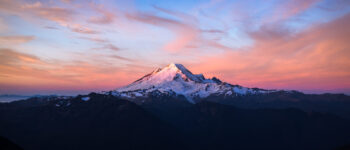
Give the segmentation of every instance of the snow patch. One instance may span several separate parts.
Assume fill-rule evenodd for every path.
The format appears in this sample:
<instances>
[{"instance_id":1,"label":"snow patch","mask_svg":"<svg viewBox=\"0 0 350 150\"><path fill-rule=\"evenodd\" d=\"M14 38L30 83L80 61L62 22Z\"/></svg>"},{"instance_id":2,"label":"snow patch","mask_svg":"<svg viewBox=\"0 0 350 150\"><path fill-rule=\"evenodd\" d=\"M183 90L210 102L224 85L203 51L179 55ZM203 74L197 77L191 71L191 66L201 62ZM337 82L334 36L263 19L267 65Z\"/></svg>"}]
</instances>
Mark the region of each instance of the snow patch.
<instances>
[{"instance_id":1,"label":"snow patch","mask_svg":"<svg viewBox=\"0 0 350 150\"><path fill-rule=\"evenodd\" d=\"M90 97L82 97L81 100L85 101L89 101L90 99Z\"/></svg>"},{"instance_id":2,"label":"snow patch","mask_svg":"<svg viewBox=\"0 0 350 150\"><path fill-rule=\"evenodd\" d=\"M140 97L144 95L138 92L133 92L134 95L138 97Z\"/></svg>"},{"instance_id":3,"label":"snow patch","mask_svg":"<svg viewBox=\"0 0 350 150\"><path fill-rule=\"evenodd\" d=\"M225 95L232 95L232 91L227 91Z\"/></svg>"},{"instance_id":4,"label":"snow patch","mask_svg":"<svg viewBox=\"0 0 350 150\"><path fill-rule=\"evenodd\" d=\"M210 96L211 94L240 95L253 94L262 93L262 90L254 90L247 88L222 82L218 78L207 79L201 74L193 74L181 64L175 64L173 63L161 69L157 69L129 85L118 89L112 92L112 95L124 97L129 98L134 98L144 96L151 92L157 91L161 94L169 94L174 93L177 95L184 95L189 102L194 103L194 98L204 98Z\"/></svg>"}]
</instances>

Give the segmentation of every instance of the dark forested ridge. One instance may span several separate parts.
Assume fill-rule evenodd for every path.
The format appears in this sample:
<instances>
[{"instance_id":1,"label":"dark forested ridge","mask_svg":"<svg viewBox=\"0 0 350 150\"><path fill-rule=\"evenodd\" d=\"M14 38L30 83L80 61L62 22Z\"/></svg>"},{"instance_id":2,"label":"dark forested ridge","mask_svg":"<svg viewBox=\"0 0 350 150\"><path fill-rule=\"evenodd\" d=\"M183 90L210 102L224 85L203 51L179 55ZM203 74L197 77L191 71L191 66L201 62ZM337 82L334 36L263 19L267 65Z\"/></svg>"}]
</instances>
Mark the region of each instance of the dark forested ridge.
<instances>
[{"instance_id":1,"label":"dark forested ridge","mask_svg":"<svg viewBox=\"0 0 350 150\"><path fill-rule=\"evenodd\" d=\"M177 149L182 143L175 143L177 135L174 129L149 113L143 110L142 108L131 102L115 98L102 95L92 95L90 101L83 101L77 98L63 101L71 104L60 107L56 106L57 101L51 101L44 105L36 105L25 107L22 105L18 107L12 105L7 108L3 106L0 111L0 135L10 139L22 147L26 150L51 149L144 149L159 149L163 148L170 149Z\"/></svg>"},{"instance_id":2,"label":"dark forested ridge","mask_svg":"<svg viewBox=\"0 0 350 150\"><path fill-rule=\"evenodd\" d=\"M0 149L3 150L23 150L22 148L17 145L6 138L5 138L1 136L0 137Z\"/></svg>"},{"instance_id":3,"label":"dark forested ridge","mask_svg":"<svg viewBox=\"0 0 350 150\"><path fill-rule=\"evenodd\" d=\"M159 117L177 127L188 136L198 140L195 145L201 145L206 148L211 149L291 149L332 149L350 142L350 121L334 115L322 113L308 113L295 108L281 109L243 109L211 102L204 101L194 105L183 106L181 103L179 107L170 106L166 104L162 105L156 105L152 104L144 106L147 110L151 111Z\"/></svg>"},{"instance_id":4,"label":"dark forested ridge","mask_svg":"<svg viewBox=\"0 0 350 150\"><path fill-rule=\"evenodd\" d=\"M202 99L202 100L215 102L223 104L232 105L237 107L253 109L262 108L275 108L280 109L291 108L295 108L300 109L307 112L316 112L329 113L337 115L344 118L350 119L350 96L342 94L306 94L296 91L287 92L287 91L272 92L274 93L253 95L237 96L232 97L220 95L212 95L206 98Z\"/></svg>"},{"instance_id":5,"label":"dark forested ridge","mask_svg":"<svg viewBox=\"0 0 350 150\"><path fill-rule=\"evenodd\" d=\"M81 96L71 98L46 100L42 98L33 98L29 100L0 104L0 135L15 143L26 150L51 149L169 149L289 149L318 149L323 150L341 148L350 143L350 120L329 113L307 112L294 108L285 108L281 109L271 108L261 108L249 109L236 106L221 104L204 100L195 104L191 104L186 101L163 97L138 105L132 102L107 95L93 93L88 95L90 99L84 101Z\"/></svg>"}]
</instances>

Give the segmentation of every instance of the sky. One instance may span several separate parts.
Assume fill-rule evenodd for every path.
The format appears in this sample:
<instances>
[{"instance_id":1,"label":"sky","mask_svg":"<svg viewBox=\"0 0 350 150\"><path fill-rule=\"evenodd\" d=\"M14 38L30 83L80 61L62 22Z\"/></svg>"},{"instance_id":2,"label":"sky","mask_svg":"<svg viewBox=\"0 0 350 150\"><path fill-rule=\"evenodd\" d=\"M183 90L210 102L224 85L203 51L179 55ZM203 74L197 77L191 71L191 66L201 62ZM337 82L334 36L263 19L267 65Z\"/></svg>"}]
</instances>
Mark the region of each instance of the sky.
<instances>
[{"instance_id":1,"label":"sky","mask_svg":"<svg viewBox=\"0 0 350 150\"><path fill-rule=\"evenodd\" d=\"M223 81L248 87L255 87L271 89L297 90L308 93L343 93L350 94L350 0L344 0L192 0L157 1L153 0L113 0L108 1L68 0L0 0L0 94L61 94L66 95L111 90L128 84L159 67L163 67L172 62L182 64L194 73L203 73L205 77L217 77Z\"/></svg>"}]
</instances>

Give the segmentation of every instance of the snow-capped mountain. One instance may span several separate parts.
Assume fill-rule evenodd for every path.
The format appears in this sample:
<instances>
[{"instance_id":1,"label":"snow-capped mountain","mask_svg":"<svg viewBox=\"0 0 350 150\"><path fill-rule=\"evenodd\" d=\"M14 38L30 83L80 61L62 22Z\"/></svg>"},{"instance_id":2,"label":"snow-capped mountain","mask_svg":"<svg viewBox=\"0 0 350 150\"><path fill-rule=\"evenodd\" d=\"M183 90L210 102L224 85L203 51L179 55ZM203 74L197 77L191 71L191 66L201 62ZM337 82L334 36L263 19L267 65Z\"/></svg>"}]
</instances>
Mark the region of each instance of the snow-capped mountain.
<instances>
[{"instance_id":1,"label":"snow-capped mountain","mask_svg":"<svg viewBox=\"0 0 350 150\"><path fill-rule=\"evenodd\" d=\"M202 74L194 74L190 71L180 64L171 63L167 66L161 69L159 68L130 84L126 86L115 90L110 92L113 95L129 99L144 97L155 94L177 96L184 96L189 102L194 103L199 99L207 97L214 94L216 95L231 96L237 96L255 94L261 94L270 92L274 92L272 90L268 90L253 88L247 88L237 85L233 85L223 82L218 79L214 77L210 79L205 78Z\"/></svg>"}]
</instances>

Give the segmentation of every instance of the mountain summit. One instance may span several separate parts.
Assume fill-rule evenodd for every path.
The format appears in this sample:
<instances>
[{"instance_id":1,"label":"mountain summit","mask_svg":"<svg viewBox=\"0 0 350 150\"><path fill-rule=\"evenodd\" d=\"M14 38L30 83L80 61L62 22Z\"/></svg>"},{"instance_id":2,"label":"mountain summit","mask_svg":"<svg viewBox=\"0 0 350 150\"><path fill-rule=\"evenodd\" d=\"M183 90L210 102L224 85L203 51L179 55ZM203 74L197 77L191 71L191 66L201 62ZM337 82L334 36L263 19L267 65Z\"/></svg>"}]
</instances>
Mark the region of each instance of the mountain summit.
<instances>
[{"instance_id":1,"label":"mountain summit","mask_svg":"<svg viewBox=\"0 0 350 150\"><path fill-rule=\"evenodd\" d=\"M163 95L178 96L183 95L190 103L195 103L197 99L207 97L213 94L217 95L234 96L250 94L256 94L269 92L267 90L246 88L238 85L233 85L223 82L216 78L208 79L203 76L203 74L194 74L181 64L172 63L163 68L159 68L146 75L127 86L114 90L114 94L125 98L129 98L146 97L155 92Z\"/></svg>"},{"instance_id":2,"label":"mountain summit","mask_svg":"<svg viewBox=\"0 0 350 150\"><path fill-rule=\"evenodd\" d=\"M176 64L172 63L167 66L161 69L159 68L139 79L127 86L119 89L119 91L126 91L141 89L146 89L152 86L161 86L165 84L179 83L183 84L187 82L190 83L205 83L214 82L211 80L203 78L205 77L201 74L195 75L193 74L181 64Z\"/></svg>"}]
</instances>

